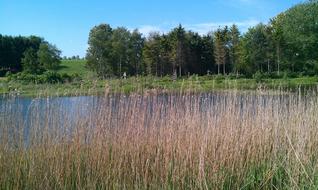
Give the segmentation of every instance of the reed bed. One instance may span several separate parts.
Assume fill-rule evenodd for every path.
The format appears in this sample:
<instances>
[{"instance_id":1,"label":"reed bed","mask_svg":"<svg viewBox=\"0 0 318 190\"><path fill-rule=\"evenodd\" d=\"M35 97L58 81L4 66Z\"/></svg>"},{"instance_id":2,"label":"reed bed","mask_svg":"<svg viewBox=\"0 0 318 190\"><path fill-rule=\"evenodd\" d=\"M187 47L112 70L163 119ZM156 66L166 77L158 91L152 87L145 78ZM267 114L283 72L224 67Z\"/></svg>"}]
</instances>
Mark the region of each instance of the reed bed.
<instances>
[{"instance_id":1,"label":"reed bed","mask_svg":"<svg viewBox=\"0 0 318 190\"><path fill-rule=\"evenodd\" d=\"M198 94L192 93L170 94L151 92L140 95L114 95L108 94L89 103L80 105L76 108L72 108L72 114L68 114L69 110L50 99L35 99L27 111L22 111L17 103L15 107L7 100L1 104L0 117L0 189L318 189L318 99L315 92L306 94L290 93L250 92L242 94L237 91Z\"/></svg>"}]
</instances>

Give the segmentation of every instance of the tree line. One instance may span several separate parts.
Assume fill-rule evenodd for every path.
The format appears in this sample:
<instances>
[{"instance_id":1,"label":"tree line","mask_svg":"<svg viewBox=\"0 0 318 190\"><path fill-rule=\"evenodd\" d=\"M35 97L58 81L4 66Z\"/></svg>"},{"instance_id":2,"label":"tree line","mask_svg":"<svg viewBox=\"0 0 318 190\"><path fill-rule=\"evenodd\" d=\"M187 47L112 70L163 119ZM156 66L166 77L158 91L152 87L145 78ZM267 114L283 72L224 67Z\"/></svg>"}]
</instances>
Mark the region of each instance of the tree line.
<instances>
[{"instance_id":1,"label":"tree line","mask_svg":"<svg viewBox=\"0 0 318 190\"><path fill-rule=\"evenodd\" d=\"M312 0L297 5L280 14L273 18L266 24L261 23L254 27L249 28L247 32L242 34L236 25L230 26L220 27L215 31L202 36L192 31L187 31L180 25L166 34L154 32L145 37L137 30L131 31L123 27L119 27L114 29L108 24L102 24L94 27L90 32L88 42L89 46L86 57L87 61L87 66L101 77L105 78L117 76L122 76L123 72L129 75L152 75L156 76L173 75L179 75L179 76L196 74L200 75L211 74L222 74L226 75L232 73L237 75L252 76L256 73L265 73L269 75L294 74L314 75L318 74L318 4L316 0Z\"/></svg>"},{"instance_id":2,"label":"tree line","mask_svg":"<svg viewBox=\"0 0 318 190\"><path fill-rule=\"evenodd\" d=\"M279 76L283 74L317 75L318 71L318 5L317 0L310 0L293 7L271 19L267 24L260 24L250 28L243 35L236 25L221 27L214 31L202 36L192 31L188 31L180 25L169 32L165 34L154 32L145 37L137 30L131 31L123 27L113 28L107 24L102 24L94 27L90 32L88 42L89 46L86 56L88 68L96 72L100 78L119 77L125 73L129 76L138 75L145 75L162 76L169 75L182 76L196 74L200 75L213 74L232 74L250 77L257 73L266 74L270 76ZM34 36L27 37L17 36L18 37L0 35L0 76L9 71L14 73L22 71L33 74L40 74L46 71L54 71L59 68L61 51L40 37Z\"/></svg>"},{"instance_id":3,"label":"tree line","mask_svg":"<svg viewBox=\"0 0 318 190\"><path fill-rule=\"evenodd\" d=\"M151 33L148 38L144 38L142 34L136 30L131 32L127 29L122 27L112 29L110 25L106 24L102 24L92 29L89 36L89 47L86 58L88 67L97 72L98 75L105 78L116 76L121 76L124 72L130 75L145 75L149 74L159 76L176 74L181 75L198 73L199 74L205 74L207 70L213 70L214 61L213 56L213 38L211 35L201 36L198 34L190 31L186 31L181 25L166 35L155 32Z\"/></svg>"},{"instance_id":4,"label":"tree line","mask_svg":"<svg viewBox=\"0 0 318 190\"><path fill-rule=\"evenodd\" d=\"M53 71L58 69L60 63L61 57L61 51L57 49L57 47L49 43L42 38L35 36L26 37L20 36L4 36L0 35L0 74L3 75L7 72L17 73L23 71L27 73L36 74L40 74L45 71L49 70Z\"/></svg>"}]
</instances>

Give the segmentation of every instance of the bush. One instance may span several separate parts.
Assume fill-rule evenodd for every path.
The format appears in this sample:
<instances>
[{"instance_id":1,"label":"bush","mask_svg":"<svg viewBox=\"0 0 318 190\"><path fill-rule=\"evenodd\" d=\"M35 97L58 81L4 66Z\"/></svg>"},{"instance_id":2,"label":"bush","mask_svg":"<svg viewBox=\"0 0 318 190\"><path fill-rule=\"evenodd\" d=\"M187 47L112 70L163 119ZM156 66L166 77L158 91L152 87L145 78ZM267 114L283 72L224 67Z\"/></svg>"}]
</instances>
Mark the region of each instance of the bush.
<instances>
[{"instance_id":1,"label":"bush","mask_svg":"<svg viewBox=\"0 0 318 190\"><path fill-rule=\"evenodd\" d=\"M205 75L200 77L201 80L206 80L204 81L209 80L213 80L214 78L214 76L212 75Z\"/></svg>"},{"instance_id":2,"label":"bush","mask_svg":"<svg viewBox=\"0 0 318 190\"><path fill-rule=\"evenodd\" d=\"M60 74L55 72L48 71L44 73L45 84L46 83L52 83L50 84L57 83L62 83L64 82L61 75Z\"/></svg>"},{"instance_id":3,"label":"bush","mask_svg":"<svg viewBox=\"0 0 318 190\"><path fill-rule=\"evenodd\" d=\"M269 78L274 79L279 79L283 78L284 74L283 76L283 73L280 73L279 76L277 72L272 72L268 74L269 76Z\"/></svg>"},{"instance_id":4,"label":"bush","mask_svg":"<svg viewBox=\"0 0 318 190\"><path fill-rule=\"evenodd\" d=\"M12 79L16 81L20 81L26 83L35 83L37 80L37 76L35 75L23 72L20 72L22 73L18 73L13 75L12 76L10 79L10 80Z\"/></svg>"},{"instance_id":5,"label":"bush","mask_svg":"<svg viewBox=\"0 0 318 190\"><path fill-rule=\"evenodd\" d=\"M318 61L314 60L309 60L305 62L304 71L305 74L309 76L313 76L317 74L318 72Z\"/></svg>"},{"instance_id":6,"label":"bush","mask_svg":"<svg viewBox=\"0 0 318 190\"><path fill-rule=\"evenodd\" d=\"M167 75L161 78L162 83L163 82L171 82L172 80L172 76Z\"/></svg>"},{"instance_id":7,"label":"bush","mask_svg":"<svg viewBox=\"0 0 318 190\"><path fill-rule=\"evenodd\" d=\"M7 71L5 75L5 77L11 77L12 76L12 72L11 71Z\"/></svg>"},{"instance_id":8,"label":"bush","mask_svg":"<svg viewBox=\"0 0 318 190\"><path fill-rule=\"evenodd\" d=\"M75 73L70 76L71 81L68 82L75 82L73 81L77 82L82 80L82 79L78 73ZM65 82L65 77L64 80Z\"/></svg>"},{"instance_id":9,"label":"bush","mask_svg":"<svg viewBox=\"0 0 318 190\"><path fill-rule=\"evenodd\" d=\"M299 77L299 74L295 72L290 72L286 75L290 78L295 78Z\"/></svg>"},{"instance_id":10,"label":"bush","mask_svg":"<svg viewBox=\"0 0 318 190\"><path fill-rule=\"evenodd\" d=\"M0 70L0 77L4 77L5 76L7 71L5 70Z\"/></svg>"},{"instance_id":11,"label":"bush","mask_svg":"<svg viewBox=\"0 0 318 190\"><path fill-rule=\"evenodd\" d=\"M225 80L226 77L223 75L215 75L214 78L216 81Z\"/></svg>"},{"instance_id":12,"label":"bush","mask_svg":"<svg viewBox=\"0 0 318 190\"><path fill-rule=\"evenodd\" d=\"M247 77L241 74L231 73L228 75L228 78L233 80L234 79L238 79L247 78Z\"/></svg>"},{"instance_id":13,"label":"bush","mask_svg":"<svg viewBox=\"0 0 318 190\"><path fill-rule=\"evenodd\" d=\"M264 74L259 71L257 71L253 76L253 77L256 81L258 83L262 82L265 77Z\"/></svg>"},{"instance_id":14,"label":"bush","mask_svg":"<svg viewBox=\"0 0 318 190\"><path fill-rule=\"evenodd\" d=\"M23 72L15 74L9 74L8 77L8 81L17 81L25 83L30 83L41 84L48 83L52 84L57 83L63 83L77 81L81 80L80 76L77 74L69 75L65 73L64 74L60 74L56 72L54 72L48 71L40 75L31 74Z\"/></svg>"}]
</instances>

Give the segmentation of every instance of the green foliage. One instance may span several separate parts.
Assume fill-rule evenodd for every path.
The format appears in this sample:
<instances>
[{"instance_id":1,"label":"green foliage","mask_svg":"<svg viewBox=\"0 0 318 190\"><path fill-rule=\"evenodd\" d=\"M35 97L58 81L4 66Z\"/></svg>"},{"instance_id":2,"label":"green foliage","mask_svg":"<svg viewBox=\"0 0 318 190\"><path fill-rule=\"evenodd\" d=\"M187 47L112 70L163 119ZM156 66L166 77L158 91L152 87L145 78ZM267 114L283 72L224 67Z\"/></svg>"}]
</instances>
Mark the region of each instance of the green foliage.
<instances>
[{"instance_id":1,"label":"green foliage","mask_svg":"<svg viewBox=\"0 0 318 190\"><path fill-rule=\"evenodd\" d=\"M7 71L5 70L0 70L0 77L2 77L6 75Z\"/></svg>"},{"instance_id":2,"label":"green foliage","mask_svg":"<svg viewBox=\"0 0 318 190\"><path fill-rule=\"evenodd\" d=\"M218 76L217 74L214 78L214 80L218 81L216 82L221 82L226 79L226 77L220 74Z\"/></svg>"},{"instance_id":3,"label":"green foliage","mask_svg":"<svg viewBox=\"0 0 318 190\"><path fill-rule=\"evenodd\" d=\"M5 72L8 71L14 72L18 72L22 71L22 63L21 61L26 50L30 48L34 49L36 51L38 50L40 45L44 40L41 38L35 36L25 37L19 36L15 37L11 36L2 36L0 33L0 70Z\"/></svg>"},{"instance_id":4,"label":"green foliage","mask_svg":"<svg viewBox=\"0 0 318 190\"><path fill-rule=\"evenodd\" d=\"M167 36L161 37L159 33L151 33L148 38L144 46L143 51L143 62L145 63L146 71L147 74L156 76L160 76L164 75L169 67L167 64L167 57L170 55L166 52L171 49L169 43L167 47L166 45L165 47L166 37ZM170 70L173 68L169 69Z\"/></svg>"},{"instance_id":5,"label":"green foliage","mask_svg":"<svg viewBox=\"0 0 318 190\"><path fill-rule=\"evenodd\" d=\"M262 82L265 77L264 76L260 71L257 71L253 76L253 77L256 81L258 83Z\"/></svg>"},{"instance_id":6,"label":"green foliage","mask_svg":"<svg viewBox=\"0 0 318 190\"><path fill-rule=\"evenodd\" d=\"M208 71L213 72L214 67L213 48L213 37L210 35L204 36L185 30L181 25L167 34L152 33L145 40L137 30L130 32L124 28L119 28L113 29L108 25L103 24L93 28L90 33L89 42L89 48L87 54L88 66L91 70L96 72L101 78L108 78L114 76L121 76L125 72L129 75L151 75L160 76L171 75L175 73L179 75L198 74L202 75L207 74Z\"/></svg>"},{"instance_id":7,"label":"green foliage","mask_svg":"<svg viewBox=\"0 0 318 190\"><path fill-rule=\"evenodd\" d=\"M180 25L166 34L152 33L145 39L138 30L131 31L123 27L113 28L107 24L102 24L94 27L90 32L88 42L89 46L86 57L87 61L86 67L101 78L106 79L115 77L122 78L124 73L128 76L150 75L160 77L167 76L165 75L184 77L198 74L198 76L219 74L228 75L233 79L242 76L249 78L253 77L259 81L263 78L283 78L284 75L293 77L302 76L314 76L318 74L318 2L310 0L299 4L276 16L267 24L259 24L249 29L245 34L241 35L237 25L221 27L214 32L207 35L203 35L187 30ZM37 37L13 37L0 35L0 76L4 76L8 70L14 73L22 71L33 74L40 74L48 70L69 74L76 73L87 76L88 70L83 66L84 60L78 67L74 62L73 66L67 68L61 63L60 52L56 47ZM72 56L73 61L80 57Z\"/></svg>"},{"instance_id":8,"label":"green foliage","mask_svg":"<svg viewBox=\"0 0 318 190\"><path fill-rule=\"evenodd\" d=\"M217 74L221 74L221 65L224 76L227 73L226 68L229 63L228 64L229 52L229 42L230 44L229 37L229 33L228 28L227 26L222 29L220 27L215 33L214 40L215 38L214 45L214 52L215 60L217 67Z\"/></svg>"},{"instance_id":9,"label":"green foliage","mask_svg":"<svg viewBox=\"0 0 318 190\"><path fill-rule=\"evenodd\" d=\"M74 74L70 75L65 73L61 74L57 73L58 72L47 71L40 75L39 75L22 72L15 74L8 74L7 76L7 80L10 82L21 82L25 84L33 83L36 84L42 84L47 83L51 84L60 83L67 83L81 80L81 78L78 74Z\"/></svg>"},{"instance_id":10,"label":"green foliage","mask_svg":"<svg viewBox=\"0 0 318 190\"><path fill-rule=\"evenodd\" d=\"M229 37L229 56L230 64L231 68L230 69L235 73L238 71L237 66L239 62L239 58L240 42L240 32L237 26L235 25L234 25L230 28Z\"/></svg>"},{"instance_id":11,"label":"green foliage","mask_svg":"<svg viewBox=\"0 0 318 190\"><path fill-rule=\"evenodd\" d=\"M45 41L41 38L35 36L25 37L20 36L16 37L8 36L4 36L0 35L0 71L2 72L2 76L8 71L15 73L23 71L25 73L20 75L26 75L26 73L33 74L40 74L47 70L55 70L58 68L60 61L60 56L61 52L54 46ZM24 77L29 80L33 80L32 77L28 77Z\"/></svg>"},{"instance_id":12,"label":"green foliage","mask_svg":"<svg viewBox=\"0 0 318 190\"><path fill-rule=\"evenodd\" d=\"M95 26L91 31L89 37L89 46L88 51L86 56L88 69L89 68L97 73L97 75L103 78L108 78L114 76L121 77L125 71L129 75L135 75L142 72L141 58L142 54L143 42L144 40L141 34L136 30L131 33L128 29L121 27L113 29L108 25L104 24L98 25L100 26Z\"/></svg>"},{"instance_id":13,"label":"green foliage","mask_svg":"<svg viewBox=\"0 0 318 190\"><path fill-rule=\"evenodd\" d=\"M269 74L275 71L279 76L281 71L291 73L292 76L300 74L313 76L317 74L316 63L318 59L318 55L317 51L318 45L318 6L316 2L312 1L308 1L297 5L273 18L268 25L261 24L249 29L249 30L243 37L241 41L239 71L248 74L253 74L257 72L265 73L265 72Z\"/></svg>"},{"instance_id":14,"label":"green foliage","mask_svg":"<svg viewBox=\"0 0 318 190\"><path fill-rule=\"evenodd\" d=\"M56 48L55 46L48 43L41 43L39 49L37 53L38 55L38 60L39 62L43 67L46 70L56 71L58 68L61 61L61 56L60 58L61 51Z\"/></svg>"},{"instance_id":15,"label":"green foliage","mask_svg":"<svg viewBox=\"0 0 318 190\"><path fill-rule=\"evenodd\" d=\"M112 28L108 25L104 24L100 24L102 25L96 26L90 31L89 38L88 42L89 46L86 57L87 61L87 67L96 72L99 76L106 77L110 76L113 72L113 68L111 56L111 52L112 42L111 44Z\"/></svg>"},{"instance_id":16,"label":"green foliage","mask_svg":"<svg viewBox=\"0 0 318 190\"><path fill-rule=\"evenodd\" d=\"M39 73L41 71L41 67L38 61L37 52L33 48L29 48L23 53L23 57L21 62L22 62L24 72L35 74Z\"/></svg>"},{"instance_id":17,"label":"green foliage","mask_svg":"<svg viewBox=\"0 0 318 190\"><path fill-rule=\"evenodd\" d=\"M304 70L303 72L310 76L313 76L318 74L318 60L307 60L304 65Z\"/></svg>"}]
</instances>

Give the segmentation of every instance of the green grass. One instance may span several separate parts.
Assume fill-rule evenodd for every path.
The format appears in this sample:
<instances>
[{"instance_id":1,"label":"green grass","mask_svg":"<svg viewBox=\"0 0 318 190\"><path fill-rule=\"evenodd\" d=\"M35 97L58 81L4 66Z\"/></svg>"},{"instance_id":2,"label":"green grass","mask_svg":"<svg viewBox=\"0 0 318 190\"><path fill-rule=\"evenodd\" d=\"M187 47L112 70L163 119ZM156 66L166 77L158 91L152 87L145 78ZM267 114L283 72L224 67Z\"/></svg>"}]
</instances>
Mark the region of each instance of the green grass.
<instances>
[{"instance_id":1,"label":"green grass","mask_svg":"<svg viewBox=\"0 0 318 190\"><path fill-rule=\"evenodd\" d=\"M94 73L85 67L86 61L84 60L63 60L58 71L61 74L66 73L70 75L77 74L82 78L82 81L62 84L30 84L22 82L7 82L5 78L0 78L0 94L4 94L13 93L25 96L37 96L40 94L52 96L66 96L89 95L93 95L100 94L105 92L106 86L108 91L118 93L144 92L146 90L158 90L174 92L185 91L208 92L214 90L224 90L233 89L244 90L267 89L280 89L288 90L302 88L307 88L316 87L318 83L318 77L312 77L291 78L273 79L263 79L258 81L254 79L232 79L220 76L203 76L201 77L195 76L180 78L176 81L173 81L171 77L167 76L162 78L146 76L147 77L131 77L125 80L116 79L104 80L98 79Z\"/></svg>"},{"instance_id":2,"label":"green grass","mask_svg":"<svg viewBox=\"0 0 318 190\"><path fill-rule=\"evenodd\" d=\"M290 79L265 79L258 83L255 79L218 79L212 76L183 78L174 81L169 77L160 78L154 77L132 77L125 80L116 79L104 80L99 80L93 77L89 77L87 72L82 81L62 84L30 84L18 82L7 82L4 80L0 81L0 94L9 93L16 93L25 96L36 96L40 94L51 96L68 96L91 95L96 95L104 93L106 89L110 92L117 93L130 93L134 92L141 93L148 90L154 90L174 92L186 91L203 92L209 92L215 90L229 90L233 89L242 90L268 89L275 90L298 90L299 87L303 89L312 88L316 88L318 81L318 77L306 77ZM62 69L65 71L58 71L61 72L66 72L67 69Z\"/></svg>"},{"instance_id":3,"label":"green grass","mask_svg":"<svg viewBox=\"0 0 318 190\"><path fill-rule=\"evenodd\" d=\"M60 67L58 71L58 72L62 74L64 73L71 74L78 74L84 78L86 78L88 76L93 74L92 72L88 70L85 66L86 62L86 60L62 60L61 65L60 63Z\"/></svg>"}]
</instances>

